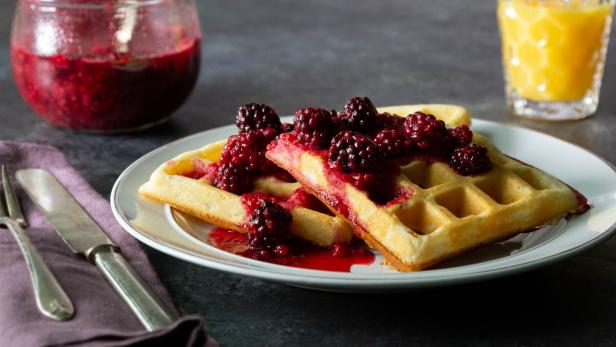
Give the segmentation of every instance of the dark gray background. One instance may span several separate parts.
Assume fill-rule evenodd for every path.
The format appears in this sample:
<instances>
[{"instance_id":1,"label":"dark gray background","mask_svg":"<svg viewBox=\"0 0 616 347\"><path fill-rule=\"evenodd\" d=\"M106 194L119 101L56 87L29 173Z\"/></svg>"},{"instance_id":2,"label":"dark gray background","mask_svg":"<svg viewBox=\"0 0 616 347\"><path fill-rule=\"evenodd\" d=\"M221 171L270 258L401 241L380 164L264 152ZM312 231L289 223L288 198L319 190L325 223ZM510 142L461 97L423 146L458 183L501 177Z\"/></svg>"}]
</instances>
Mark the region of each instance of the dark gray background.
<instances>
[{"instance_id":1,"label":"dark gray background","mask_svg":"<svg viewBox=\"0 0 616 347\"><path fill-rule=\"evenodd\" d=\"M270 103L280 114L289 114L301 106L314 105L340 108L348 96L368 94L377 105L409 103L440 102L465 104L475 117L500 121L537 129L585 147L616 164L615 138L616 47L611 44L612 57L608 59L599 113L585 121L557 124L531 122L509 117L504 106L499 43L495 14L495 1L440 0L436 1L295 1L211 0L198 3L204 37L202 71L197 87L189 100L166 125L138 134L110 136L75 134L53 128L36 116L19 97L11 77L8 42L13 1L0 1L0 138L48 144L58 147L98 192L107 197L116 178L125 167L145 153L172 140L202 130L231 123L238 105L254 101ZM616 341L616 241L611 240L575 258L525 274L487 282L400 294L360 295L322 293L231 275L188 264L147 248L151 260L176 301L188 312L204 314L209 332L225 345L452 345L501 345L524 346L564 345L615 345Z\"/></svg>"}]
</instances>

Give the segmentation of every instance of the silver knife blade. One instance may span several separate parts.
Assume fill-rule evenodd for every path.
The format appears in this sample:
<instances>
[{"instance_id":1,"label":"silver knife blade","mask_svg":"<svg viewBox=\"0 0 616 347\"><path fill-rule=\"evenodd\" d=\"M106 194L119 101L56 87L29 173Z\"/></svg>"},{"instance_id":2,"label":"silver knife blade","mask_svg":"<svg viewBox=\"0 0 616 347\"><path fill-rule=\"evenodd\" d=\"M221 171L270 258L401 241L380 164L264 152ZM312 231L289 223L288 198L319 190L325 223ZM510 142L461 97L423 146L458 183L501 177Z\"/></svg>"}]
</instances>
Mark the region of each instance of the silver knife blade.
<instances>
[{"instance_id":1,"label":"silver knife blade","mask_svg":"<svg viewBox=\"0 0 616 347\"><path fill-rule=\"evenodd\" d=\"M58 180L48 171L40 169L23 169L16 172L17 180L29 196L41 210L56 231L73 252L84 255L88 257L91 250L99 246L108 245L113 246L112 242L96 223Z\"/></svg>"},{"instance_id":2,"label":"silver knife blade","mask_svg":"<svg viewBox=\"0 0 616 347\"><path fill-rule=\"evenodd\" d=\"M146 329L152 331L172 323L177 317L177 313L164 305L147 284L130 265L102 230L57 179L49 172L39 169L26 169L17 171L16 176L18 181L30 197L45 215L58 234L74 252L84 254L89 261L100 269L104 276L136 315Z\"/></svg>"}]
</instances>

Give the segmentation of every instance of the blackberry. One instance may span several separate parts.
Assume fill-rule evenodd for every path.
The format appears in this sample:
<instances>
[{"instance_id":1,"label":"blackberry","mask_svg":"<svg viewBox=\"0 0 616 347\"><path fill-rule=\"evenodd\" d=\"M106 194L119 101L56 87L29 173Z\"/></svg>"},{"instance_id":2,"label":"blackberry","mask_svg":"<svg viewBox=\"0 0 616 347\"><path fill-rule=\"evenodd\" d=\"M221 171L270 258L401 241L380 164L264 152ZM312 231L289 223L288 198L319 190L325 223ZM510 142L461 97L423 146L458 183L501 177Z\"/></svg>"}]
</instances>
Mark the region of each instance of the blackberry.
<instances>
[{"instance_id":1,"label":"blackberry","mask_svg":"<svg viewBox=\"0 0 616 347\"><path fill-rule=\"evenodd\" d=\"M403 134L401 130L390 128L386 128L377 133L374 139L374 141L379 148L381 152L386 159L395 159L410 154L413 144L409 137Z\"/></svg>"},{"instance_id":2,"label":"blackberry","mask_svg":"<svg viewBox=\"0 0 616 347\"><path fill-rule=\"evenodd\" d=\"M321 149L327 147L335 131L335 125L332 119L332 114L328 111L321 108L302 108L295 113L294 126L297 133L296 137L297 141L313 149Z\"/></svg>"},{"instance_id":3,"label":"blackberry","mask_svg":"<svg viewBox=\"0 0 616 347\"><path fill-rule=\"evenodd\" d=\"M411 139L419 149L437 152L441 151L446 146L447 136L447 129L443 121L437 119L432 115L426 114L422 112L416 112L406 117L404 131Z\"/></svg>"},{"instance_id":4,"label":"blackberry","mask_svg":"<svg viewBox=\"0 0 616 347\"><path fill-rule=\"evenodd\" d=\"M334 133L336 134L342 131L349 130L350 130L350 128L347 123L346 118L345 120L346 114L343 112L338 113L334 111L333 110L332 119L335 128Z\"/></svg>"},{"instance_id":5,"label":"blackberry","mask_svg":"<svg viewBox=\"0 0 616 347\"><path fill-rule=\"evenodd\" d=\"M250 192L252 193L243 194L241 197L241 202L250 215L254 209L260 205L263 200L268 201L275 202L274 198L269 196L264 193L260 192Z\"/></svg>"},{"instance_id":6,"label":"blackberry","mask_svg":"<svg viewBox=\"0 0 616 347\"><path fill-rule=\"evenodd\" d=\"M275 172L281 170L272 162L266 158L265 153L267 149L268 144L274 140L278 136L278 132L273 128L265 128L258 131L259 137L257 141L258 145L259 159L259 165L258 174L271 174Z\"/></svg>"},{"instance_id":7,"label":"blackberry","mask_svg":"<svg viewBox=\"0 0 616 347\"><path fill-rule=\"evenodd\" d=\"M378 116L377 121L377 129L384 129L388 128L393 129L403 129L405 121L405 118L396 115L392 115L388 113L383 113Z\"/></svg>"},{"instance_id":8,"label":"blackberry","mask_svg":"<svg viewBox=\"0 0 616 347\"><path fill-rule=\"evenodd\" d=\"M455 128L448 129L448 134L449 140L453 148L462 147L469 145L472 141L473 135L472 131L466 125L462 125Z\"/></svg>"},{"instance_id":9,"label":"blackberry","mask_svg":"<svg viewBox=\"0 0 616 347\"><path fill-rule=\"evenodd\" d=\"M261 199L258 204L252 211L249 217L248 224L249 232L249 241L250 247L256 250L267 250L271 253L281 256L289 254L289 249L285 242L288 237L288 230L292 220L290 212L280 205L268 199Z\"/></svg>"},{"instance_id":10,"label":"blackberry","mask_svg":"<svg viewBox=\"0 0 616 347\"><path fill-rule=\"evenodd\" d=\"M348 129L363 133L369 133L373 131L377 125L378 115L376 108L369 98L365 97L352 97L345 103L344 110L343 119L347 125Z\"/></svg>"},{"instance_id":11,"label":"blackberry","mask_svg":"<svg viewBox=\"0 0 616 347\"><path fill-rule=\"evenodd\" d=\"M366 136L356 132L348 131L344 131L335 136L331 143L329 150L329 163L332 168L348 173L367 171L375 170L382 162L382 156L377 145Z\"/></svg>"},{"instance_id":12,"label":"blackberry","mask_svg":"<svg viewBox=\"0 0 616 347\"><path fill-rule=\"evenodd\" d=\"M264 149L269 143L278 137L279 133L279 131L274 128L266 128L256 131L260 136L259 140L258 138L259 147Z\"/></svg>"},{"instance_id":13,"label":"blackberry","mask_svg":"<svg viewBox=\"0 0 616 347\"><path fill-rule=\"evenodd\" d=\"M247 172L244 168L236 166L231 163L223 163L218 168L214 177L213 185L226 191L237 194L241 194L251 190L253 182L251 174Z\"/></svg>"},{"instance_id":14,"label":"blackberry","mask_svg":"<svg viewBox=\"0 0 616 347\"><path fill-rule=\"evenodd\" d=\"M261 162L264 158L263 150L261 150L263 140L262 133L255 131L250 131L229 137L222 153L220 163L229 163L235 167L243 169L246 172L250 174L256 174L259 170L260 172Z\"/></svg>"},{"instance_id":15,"label":"blackberry","mask_svg":"<svg viewBox=\"0 0 616 347\"><path fill-rule=\"evenodd\" d=\"M490 170L491 166L491 162L488 156L487 148L477 144L471 144L466 146L454 149L451 155L449 162L450 166L459 174L465 176L481 174Z\"/></svg>"},{"instance_id":16,"label":"blackberry","mask_svg":"<svg viewBox=\"0 0 616 347\"><path fill-rule=\"evenodd\" d=\"M256 130L268 128L272 128L279 132L283 129L279 118L275 111L269 106L265 104L250 103L239 107L236 118L236 124L240 132L247 132L251 130Z\"/></svg>"},{"instance_id":17,"label":"blackberry","mask_svg":"<svg viewBox=\"0 0 616 347\"><path fill-rule=\"evenodd\" d=\"M237 135L230 136L223 150L220 163L230 163L236 167L240 167L250 174L263 174L271 172L277 167L265 157L266 145L273 140L277 135L275 129L271 128L260 129L241 133Z\"/></svg>"}]
</instances>

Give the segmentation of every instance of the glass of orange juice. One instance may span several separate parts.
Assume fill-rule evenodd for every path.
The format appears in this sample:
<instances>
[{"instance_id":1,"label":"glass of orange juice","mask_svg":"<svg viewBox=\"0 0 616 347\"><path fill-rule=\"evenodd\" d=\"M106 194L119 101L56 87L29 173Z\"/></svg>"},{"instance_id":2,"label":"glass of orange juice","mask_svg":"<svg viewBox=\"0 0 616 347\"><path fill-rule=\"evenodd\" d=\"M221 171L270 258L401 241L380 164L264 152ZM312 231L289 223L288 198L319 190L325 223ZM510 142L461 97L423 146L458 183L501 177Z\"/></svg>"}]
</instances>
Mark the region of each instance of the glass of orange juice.
<instances>
[{"instance_id":1,"label":"glass of orange juice","mask_svg":"<svg viewBox=\"0 0 616 347\"><path fill-rule=\"evenodd\" d=\"M550 120L568 120L586 118L596 111L599 100L599 93L611 27L611 23L615 0L498 0L498 18L501 37L507 104L514 114L531 118Z\"/></svg>"}]
</instances>

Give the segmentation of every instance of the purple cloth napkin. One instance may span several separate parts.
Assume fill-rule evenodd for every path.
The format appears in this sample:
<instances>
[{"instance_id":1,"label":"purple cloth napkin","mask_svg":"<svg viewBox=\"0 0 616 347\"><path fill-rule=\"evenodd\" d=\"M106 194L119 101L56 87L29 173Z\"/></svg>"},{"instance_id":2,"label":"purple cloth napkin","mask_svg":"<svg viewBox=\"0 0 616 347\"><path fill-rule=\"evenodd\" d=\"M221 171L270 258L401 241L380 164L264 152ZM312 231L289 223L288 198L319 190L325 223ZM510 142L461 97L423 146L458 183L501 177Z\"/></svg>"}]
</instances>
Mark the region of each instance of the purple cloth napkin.
<instances>
[{"instance_id":1,"label":"purple cloth napkin","mask_svg":"<svg viewBox=\"0 0 616 347\"><path fill-rule=\"evenodd\" d=\"M130 309L106 281L97 268L71 252L47 222L45 218L25 195L19 186L13 182L30 224L26 232L46 263L55 275L73 302L77 313L72 320L64 322L55 321L42 316L37 309L25 263L16 243L9 231L0 228L0 346L53 346L57 345L88 346L217 346L216 342L205 334L201 318L193 315L184 316L170 326L153 332L146 332ZM168 308L176 309L169 295L161 283L143 251L136 240L129 236L115 221L107 201L94 191L89 185L67 162L64 157L57 149L46 146L0 141L0 163L4 163L11 174L21 168L44 168L53 173L106 232L109 237L121 248L123 254Z\"/></svg>"}]
</instances>

